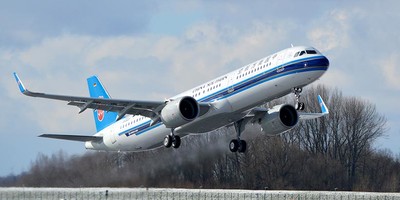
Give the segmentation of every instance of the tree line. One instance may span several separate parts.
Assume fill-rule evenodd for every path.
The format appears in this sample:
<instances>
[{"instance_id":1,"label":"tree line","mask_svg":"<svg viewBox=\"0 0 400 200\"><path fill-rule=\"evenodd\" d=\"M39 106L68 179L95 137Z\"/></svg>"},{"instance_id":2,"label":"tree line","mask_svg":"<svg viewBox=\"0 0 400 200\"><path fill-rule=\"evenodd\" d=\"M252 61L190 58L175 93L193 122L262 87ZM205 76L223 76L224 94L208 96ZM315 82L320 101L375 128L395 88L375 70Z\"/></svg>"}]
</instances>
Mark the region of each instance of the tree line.
<instances>
[{"instance_id":1,"label":"tree line","mask_svg":"<svg viewBox=\"0 0 400 200\"><path fill-rule=\"evenodd\" d=\"M219 129L209 133L185 137L182 141L182 146L178 149L159 148L154 150L133 153L89 152L83 155L68 155L61 151L50 156L39 154L29 170L19 175L0 178L0 186L51 187L160 187L207 188L276 189L317 190L348 190L400 192L400 166L399 157L394 157L390 151L373 148L373 142L387 131L385 116L378 113L374 104L356 97L346 97L337 89L330 89L320 85L306 90L301 98L308 105L305 112L319 112L317 93L322 96L330 110L330 115L314 120L302 121L293 129L277 136L267 136L261 132L258 125L248 125L243 135L249 145L245 154L230 152L228 147L229 141L236 136L233 127ZM294 100L286 97L271 102L268 106Z\"/></svg>"}]
</instances>

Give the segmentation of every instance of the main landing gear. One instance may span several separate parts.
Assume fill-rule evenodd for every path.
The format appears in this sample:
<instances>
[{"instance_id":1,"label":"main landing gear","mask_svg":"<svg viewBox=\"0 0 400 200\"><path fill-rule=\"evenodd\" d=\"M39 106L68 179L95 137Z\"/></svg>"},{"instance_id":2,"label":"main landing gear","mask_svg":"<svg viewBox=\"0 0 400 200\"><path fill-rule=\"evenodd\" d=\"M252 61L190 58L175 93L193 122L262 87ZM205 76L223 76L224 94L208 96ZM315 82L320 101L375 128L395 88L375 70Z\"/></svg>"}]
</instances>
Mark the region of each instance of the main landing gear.
<instances>
[{"instance_id":1,"label":"main landing gear","mask_svg":"<svg viewBox=\"0 0 400 200\"><path fill-rule=\"evenodd\" d=\"M298 88L296 87L292 89L292 91L295 95L296 100L295 109L298 110L304 110L305 106L304 102L300 102L300 96L302 95L300 95L302 91L302 88Z\"/></svg>"},{"instance_id":2,"label":"main landing gear","mask_svg":"<svg viewBox=\"0 0 400 200\"><path fill-rule=\"evenodd\" d=\"M175 135L174 133L174 129L171 129L171 133L170 135L166 135L164 139L164 142L163 143L165 147L170 148L172 146L174 148L179 148L181 143L181 139L180 137Z\"/></svg>"},{"instance_id":3,"label":"main landing gear","mask_svg":"<svg viewBox=\"0 0 400 200\"><path fill-rule=\"evenodd\" d=\"M237 122L234 123L235 130L237 134L237 139L233 139L229 144L229 148L231 152L236 152L243 153L246 151L247 145L246 141L240 139L240 136L244 129L244 127L246 123L243 123L244 119L242 119Z\"/></svg>"}]
</instances>

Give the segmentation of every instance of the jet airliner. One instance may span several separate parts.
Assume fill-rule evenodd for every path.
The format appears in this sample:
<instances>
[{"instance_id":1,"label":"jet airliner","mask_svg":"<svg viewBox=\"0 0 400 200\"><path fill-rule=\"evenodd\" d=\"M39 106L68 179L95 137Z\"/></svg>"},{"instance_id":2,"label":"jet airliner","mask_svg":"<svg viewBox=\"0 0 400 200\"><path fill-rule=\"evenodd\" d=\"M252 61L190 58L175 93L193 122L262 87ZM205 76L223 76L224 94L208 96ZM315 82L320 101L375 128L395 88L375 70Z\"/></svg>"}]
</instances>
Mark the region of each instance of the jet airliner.
<instances>
[{"instance_id":1,"label":"jet airliner","mask_svg":"<svg viewBox=\"0 0 400 200\"><path fill-rule=\"evenodd\" d=\"M287 131L294 127L301 120L314 119L327 115L329 111L321 97L317 96L321 109L321 113L306 113L302 112L305 106L300 97L303 87L320 78L327 70L329 66L329 60L313 47L299 46L288 48L258 60L203 84L163 101L146 101L115 99L111 98L101 81L95 76L89 77L87 81L90 97L83 97L51 94L32 92L26 88L16 73L13 74L23 95L65 101L70 105L79 107L79 113L92 108L97 131L93 136L79 135L44 134L38 137L43 137L85 142L86 149L112 151L141 151L155 148L163 145L168 148L180 148L181 138L192 133L204 133L223 127L234 126L236 135L228 145L231 152L245 152L247 147L246 142L240 138L247 124L252 123L260 125L262 134L276 135ZM289 104L278 105L271 108L261 107L265 103L293 92L297 100L294 106Z\"/></svg>"}]
</instances>

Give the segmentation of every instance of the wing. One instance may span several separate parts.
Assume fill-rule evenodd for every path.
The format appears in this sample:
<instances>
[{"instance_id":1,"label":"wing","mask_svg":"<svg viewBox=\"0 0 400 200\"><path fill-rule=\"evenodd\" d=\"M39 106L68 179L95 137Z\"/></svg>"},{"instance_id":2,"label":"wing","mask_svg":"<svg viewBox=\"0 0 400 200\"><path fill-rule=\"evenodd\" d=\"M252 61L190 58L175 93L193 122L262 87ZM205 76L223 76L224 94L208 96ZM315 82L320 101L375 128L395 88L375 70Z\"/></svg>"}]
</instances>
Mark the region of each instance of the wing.
<instances>
[{"instance_id":1,"label":"wing","mask_svg":"<svg viewBox=\"0 0 400 200\"><path fill-rule=\"evenodd\" d=\"M299 113L299 119L304 120L315 119L326 115L329 114L329 111L323 100L319 94L318 97L318 101L321 109L321 113Z\"/></svg>"},{"instance_id":2,"label":"wing","mask_svg":"<svg viewBox=\"0 0 400 200\"><path fill-rule=\"evenodd\" d=\"M159 109L161 110L165 103L164 102L150 101L121 100L115 99L108 99L85 97L59 95L40 93L36 92L32 92L26 89L24 85L16 73L13 74L19 86L20 91L25 95L33 97L52 99L56 100L67 101L68 105L72 105L80 108L79 114L89 108L107 111L115 112L119 113L120 118L121 117L126 114L141 115L148 117L153 117L154 112L155 112Z\"/></svg>"},{"instance_id":3,"label":"wing","mask_svg":"<svg viewBox=\"0 0 400 200\"><path fill-rule=\"evenodd\" d=\"M318 95L318 99L321 110L321 112L319 113L310 113L298 112L299 119L302 120L307 120L319 118L329 114L329 111L323 100L320 95ZM268 110L270 109L257 107L257 108L252 109L245 117L246 118L252 118L251 121L253 123L258 119L262 117L270 111Z\"/></svg>"},{"instance_id":4,"label":"wing","mask_svg":"<svg viewBox=\"0 0 400 200\"><path fill-rule=\"evenodd\" d=\"M79 107L80 109L79 113L81 113L87 109L95 109L114 112L117 112L118 114L117 120L121 119L125 114L139 115L151 118L154 121L159 121L159 114L166 104L166 101L142 101L132 100L110 99L97 98L85 97L72 96L49 94L41 93L29 91L24 85L21 80L15 72L14 76L18 84L20 90L23 94L28 96L35 97L66 101L71 105ZM209 108L208 104L199 103L201 114L206 112Z\"/></svg>"},{"instance_id":5,"label":"wing","mask_svg":"<svg viewBox=\"0 0 400 200\"><path fill-rule=\"evenodd\" d=\"M70 135L52 134L43 134L38 137L43 137L55 139L60 139L64 140L77 141L83 142L92 141L100 141L104 138L97 136L93 136L75 135Z\"/></svg>"}]
</instances>

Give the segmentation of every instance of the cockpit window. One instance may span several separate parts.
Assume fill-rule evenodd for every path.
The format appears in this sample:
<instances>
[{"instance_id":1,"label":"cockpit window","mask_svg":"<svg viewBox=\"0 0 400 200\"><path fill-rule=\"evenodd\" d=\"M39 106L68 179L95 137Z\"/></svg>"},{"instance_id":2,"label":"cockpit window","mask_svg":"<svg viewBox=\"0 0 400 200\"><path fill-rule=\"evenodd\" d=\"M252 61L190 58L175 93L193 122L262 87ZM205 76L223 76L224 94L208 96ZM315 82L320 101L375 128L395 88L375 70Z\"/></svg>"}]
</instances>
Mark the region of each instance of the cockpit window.
<instances>
[{"instance_id":1,"label":"cockpit window","mask_svg":"<svg viewBox=\"0 0 400 200\"><path fill-rule=\"evenodd\" d=\"M304 50L302 51L296 52L294 55L294 57L301 56L307 54L317 54L319 53L315 50Z\"/></svg>"},{"instance_id":2,"label":"cockpit window","mask_svg":"<svg viewBox=\"0 0 400 200\"><path fill-rule=\"evenodd\" d=\"M318 53L314 50L306 50L307 54L316 54Z\"/></svg>"}]
</instances>

